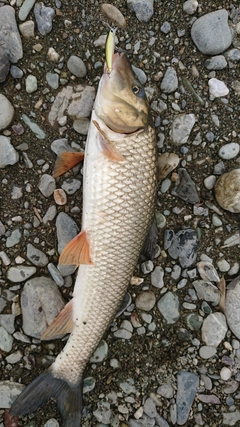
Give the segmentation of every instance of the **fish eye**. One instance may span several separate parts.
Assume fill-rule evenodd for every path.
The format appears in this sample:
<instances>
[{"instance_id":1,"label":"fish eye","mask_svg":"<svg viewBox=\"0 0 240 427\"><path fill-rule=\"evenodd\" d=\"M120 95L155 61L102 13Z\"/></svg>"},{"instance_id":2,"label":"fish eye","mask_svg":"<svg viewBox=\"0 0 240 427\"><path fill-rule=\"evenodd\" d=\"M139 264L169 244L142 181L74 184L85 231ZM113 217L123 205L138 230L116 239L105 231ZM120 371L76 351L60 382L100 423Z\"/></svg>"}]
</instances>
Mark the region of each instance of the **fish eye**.
<instances>
[{"instance_id":1,"label":"fish eye","mask_svg":"<svg viewBox=\"0 0 240 427\"><path fill-rule=\"evenodd\" d=\"M132 90L135 95L138 95L140 91L140 87L136 85L134 86L133 86Z\"/></svg>"},{"instance_id":2,"label":"fish eye","mask_svg":"<svg viewBox=\"0 0 240 427\"><path fill-rule=\"evenodd\" d=\"M133 94L139 98L145 98L145 92L142 86L140 85L135 84L132 88L132 90Z\"/></svg>"}]
</instances>

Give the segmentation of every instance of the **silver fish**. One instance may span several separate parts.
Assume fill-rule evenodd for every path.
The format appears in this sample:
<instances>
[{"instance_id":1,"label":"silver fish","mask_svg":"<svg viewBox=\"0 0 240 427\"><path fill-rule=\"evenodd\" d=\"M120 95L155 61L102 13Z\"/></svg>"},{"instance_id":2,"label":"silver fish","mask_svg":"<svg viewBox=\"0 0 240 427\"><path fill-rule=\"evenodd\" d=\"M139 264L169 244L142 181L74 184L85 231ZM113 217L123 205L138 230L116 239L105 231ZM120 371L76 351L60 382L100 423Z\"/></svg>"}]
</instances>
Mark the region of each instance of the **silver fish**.
<instances>
[{"instance_id":1,"label":"silver fish","mask_svg":"<svg viewBox=\"0 0 240 427\"><path fill-rule=\"evenodd\" d=\"M10 411L12 415L24 415L35 410L46 403L50 397L55 397L65 427L75 427L80 425L82 405L82 381L85 367L116 312L126 291L138 259L143 244L153 219L156 190L156 142L148 105L144 90L133 73L131 65L125 53L113 55L110 74L105 64L105 71L100 81L87 140L84 161L84 169L82 231L66 247L61 254L60 263L79 265L73 297L43 335L43 339L49 339L67 332L71 333L65 346L49 369L28 385L13 404ZM58 165L56 175L67 169L74 163L72 152L65 165L63 158Z\"/></svg>"}]
</instances>

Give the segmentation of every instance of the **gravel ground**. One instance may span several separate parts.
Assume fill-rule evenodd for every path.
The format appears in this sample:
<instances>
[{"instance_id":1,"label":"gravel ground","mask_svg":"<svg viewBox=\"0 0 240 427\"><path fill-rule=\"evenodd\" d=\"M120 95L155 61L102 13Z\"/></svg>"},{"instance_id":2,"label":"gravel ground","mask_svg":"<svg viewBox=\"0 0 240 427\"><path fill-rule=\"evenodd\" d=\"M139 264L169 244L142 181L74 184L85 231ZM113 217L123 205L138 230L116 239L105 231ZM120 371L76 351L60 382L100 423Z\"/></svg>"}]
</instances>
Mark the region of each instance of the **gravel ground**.
<instances>
[{"instance_id":1,"label":"gravel ground","mask_svg":"<svg viewBox=\"0 0 240 427\"><path fill-rule=\"evenodd\" d=\"M239 103L240 13L237 2L177 1L155 2L150 18L151 1L143 0L143 16L129 7L130 2L112 2L126 18L127 26L117 31L118 46L127 51L132 64L144 72L136 71L144 83L150 102L156 128L159 153L175 153L174 164L176 168L160 179L156 211L158 230L158 245L154 262L147 260L136 266L135 276L120 315L114 319L105 335L99 356L87 366L82 426L144 427L240 425L239 388L240 381L239 286L239 245L240 179L238 171L232 199L226 201L225 188L230 188L235 178L231 176L219 191L218 205L214 190L215 182L222 174L240 167L239 146ZM67 214L68 227L71 231L81 223L81 168L77 167L56 181L51 178L57 150L53 150L53 141L65 138L60 145L68 143L72 150L84 150L88 112L82 115L84 120L76 122L76 114L62 115L53 127L49 116L57 96L66 86L88 85L87 101L81 107L91 111L92 87L96 90L104 62L104 49L94 42L108 31L103 21L112 24L110 19L100 13L100 3L93 1L48 1L52 28L43 36L33 10L21 20L19 16L21 1L11 1L18 26L31 20L29 37L22 36L23 55L5 77L0 85L0 91L14 107L14 118L1 99L0 124L6 110L7 117L0 134L10 139L12 147L9 163L5 158L10 143L5 139L1 139L0 182L0 256L0 359L1 363L0 386L1 401L5 402L13 389L18 393L17 383L27 384L50 365L64 344L63 340L41 342L33 330L40 327L20 298L28 277L34 286L37 277L55 277L53 295L46 290L47 298L52 304L43 303L50 316L55 316L51 299L59 298L55 307L58 312L71 295L75 275L64 272L55 278L58 259L58 244L64 240L56 220L61 212ZM19 426L58 426L62 422L52 401L33 416L18 419ZM224 8L228 14L219 34L212 24L200 23L200 47L190 31L197 18ZM0 426L7 426L5 410L9 405L2 402L0 413ZM213 52L205 52L204 35L209 41L213 36ZM77 62L77 72L68 59L77 55L85 64ZM24 114L41 128L30 130ZM224 303L224 279L230 286ZM3 0L0 4L0 21L2 9L8 3ZM212 80L214 95L210 93L209 81ZM218 52L214 52L215 45L223 43ZM220 59L214 59L211 66L210 58L222 54ZM4 49L3 36L0 32L0 44ZM65 190L53 194L55 188ZM57 52L48 52L51 47Z\"/></svg>"}]
</instances>

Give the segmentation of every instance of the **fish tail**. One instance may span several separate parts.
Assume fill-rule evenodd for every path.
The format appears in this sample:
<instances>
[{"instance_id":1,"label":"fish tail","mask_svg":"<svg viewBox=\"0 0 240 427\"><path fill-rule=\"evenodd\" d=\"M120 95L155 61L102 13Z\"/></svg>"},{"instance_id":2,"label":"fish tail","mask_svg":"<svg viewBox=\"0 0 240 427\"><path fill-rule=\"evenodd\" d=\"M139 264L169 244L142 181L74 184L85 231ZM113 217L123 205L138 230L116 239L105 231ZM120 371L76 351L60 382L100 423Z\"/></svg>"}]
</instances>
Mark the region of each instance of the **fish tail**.
<instances>
[{"instance_id":1,"label":"fish tail","mask_svg":"<svg viewBox=\"0 0 240 427\"><path fill-rule=\"evenodd\" d=\"M27 386L14 402L10 409L10 414L13 416L19 416L34 412L38 408L46 404L51 397L56 399L58 408L63 420L63 427L76 427L80 426L82 409L82 383L80 382L76 385L71 384L64 380L63 379L55 378L52 371L46 371L41 374Z\"/></svg>"}]
</instances>

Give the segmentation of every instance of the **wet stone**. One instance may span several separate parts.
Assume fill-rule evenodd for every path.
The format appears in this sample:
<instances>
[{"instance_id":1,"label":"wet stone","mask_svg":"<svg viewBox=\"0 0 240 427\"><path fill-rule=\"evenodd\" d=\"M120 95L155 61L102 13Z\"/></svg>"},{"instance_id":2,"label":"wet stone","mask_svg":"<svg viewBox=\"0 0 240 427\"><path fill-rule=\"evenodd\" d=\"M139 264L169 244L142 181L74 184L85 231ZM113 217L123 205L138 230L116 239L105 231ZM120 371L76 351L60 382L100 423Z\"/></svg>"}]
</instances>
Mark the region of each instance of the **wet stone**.
<instances>
[{"instance_id":1,"label":"wet stone","mask_svg":"<svg viewBox=\"0 0 240 427\"><path fill-rule=\"evenodd\" d=\"M35 266L42 267L46 266L48 263L48 257L40 250L36 248L31 244L27 244L27 257Z\"/></svg>"},{"instance_id":2,"label":"wet stone","mask_svg":"<svg viewBox=\"0 0 240 427\"><path fill-rule=\"evenodd\" d=\"M177 377L177 395L176 399L177 411L177 425L184 425L187 421L190 410L194 400L197 389L199 385L199 380L198 376L193 373L184 371L179 371Z\"/></svg>"},{"instance_id":3,"label":"wet stone","mask_svg":"<svg viewBox=\"0 0 240 427\"><path fill-rule=\"evenodd\" d=\"M177 296L171 292L167 292L164 296L161 297L157 304L158 309L163 316L167 322L168 324L172 324L176 323L180 315L179 308L179 301Z\"/></svg>"}]
</instances>

